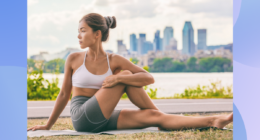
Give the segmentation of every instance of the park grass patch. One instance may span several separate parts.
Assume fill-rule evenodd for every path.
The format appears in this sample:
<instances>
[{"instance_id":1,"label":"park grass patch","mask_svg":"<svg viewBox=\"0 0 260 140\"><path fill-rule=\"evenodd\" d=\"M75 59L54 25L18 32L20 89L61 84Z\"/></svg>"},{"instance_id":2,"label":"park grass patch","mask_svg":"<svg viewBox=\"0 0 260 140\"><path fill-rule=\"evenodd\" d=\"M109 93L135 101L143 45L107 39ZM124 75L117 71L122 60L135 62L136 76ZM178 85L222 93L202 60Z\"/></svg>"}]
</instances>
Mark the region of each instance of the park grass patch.
<instances>
[{"instance_id":1,"label":"park grass patch","mask_svg":"<svg viewBox=\"0 0 260 140\"><path fill-rule=\"evenodd\" d=\"M107 135L92 135L70 136L62 136L34 137L32 138L28 137L28 140L57 140L55 139L62 140L76 140L91 139L95 140L96 139L100 140L104 139L123 140L134 140L139 139L156 140L160 139L165 140L169 139L170 140L189 140L187 139L194 140L213 140L218 139L233 140L233 131L228 131L216 130L208 129L210 130L202 131L203 132L197 131L188 130L178 131L173 131L169 133L157 132L152 132L129 134ZM56 122L51 129L52 130L74 130L71 119L69 118L59 118ZM48 119L28 119L27 122L27 128L37 125L42 125L46 124ZM182 114L185 116L208 116L215 115L230 114L228 113L215 113L201 114L197 113L195 114ZM231 123L226 126L225 127L229 129L233 129L233 123Z\"/></svg>"}]
</instances>

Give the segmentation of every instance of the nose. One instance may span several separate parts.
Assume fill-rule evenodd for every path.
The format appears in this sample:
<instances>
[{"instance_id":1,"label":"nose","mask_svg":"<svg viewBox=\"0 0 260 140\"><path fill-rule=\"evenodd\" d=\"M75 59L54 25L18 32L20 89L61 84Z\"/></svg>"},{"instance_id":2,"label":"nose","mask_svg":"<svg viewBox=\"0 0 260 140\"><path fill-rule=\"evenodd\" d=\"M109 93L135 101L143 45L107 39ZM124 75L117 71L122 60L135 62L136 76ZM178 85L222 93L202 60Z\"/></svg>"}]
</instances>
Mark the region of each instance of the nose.
<instances>
[{"instance_id":1,"label":"nose","mask_svg":"<svg viewBox=\"0 0 260 140\"><path fill-rule=\"evenodd\" d=\"M78 37L79 40L81 37L79 32Z\"/></svg>"}]
</instances>

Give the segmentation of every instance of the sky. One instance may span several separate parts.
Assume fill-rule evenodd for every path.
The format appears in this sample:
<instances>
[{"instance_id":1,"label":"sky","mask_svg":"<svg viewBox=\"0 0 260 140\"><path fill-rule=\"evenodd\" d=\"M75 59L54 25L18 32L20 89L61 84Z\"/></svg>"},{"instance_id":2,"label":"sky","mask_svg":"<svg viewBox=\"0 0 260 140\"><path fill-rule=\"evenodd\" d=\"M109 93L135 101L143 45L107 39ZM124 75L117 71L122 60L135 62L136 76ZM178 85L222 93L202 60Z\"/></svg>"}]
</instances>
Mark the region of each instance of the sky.
<instances>
[{"instance_id":1,"label":"sky","mask_svg":"<svg viewBox=\"0 0 260 140\"><path fill-rule=\"evenodd\" d=\"M153 41L156 30L160 30L160 37L163 38L163 31L166 26L171 26L174 30L174 37L177 41L178 49L182 50L182 32L185 21L191 21L194 31L194 41L197 45L197 29L207 29L207 45L213 45L228 44L233 42L233 0L73 0L57 0L53 1L39 0L28 0L28 47L27 55L28 59L32 55L39 54L40 51L46 51L51 54L63 51L64 50L69 47L80 49L77 36L78 36L78 24L80 19L85 15L89 13L98 13L104 16L115 16L117 21L117 27L113 29L110 29L109 40L103 44L104 50L112 50L115 54L117 51L117 40L122 39L128 50L130 47L130 34L135 33L138 39L139 37L139 33L146 33L146 41Z\"/></svg>"}]
</instances>

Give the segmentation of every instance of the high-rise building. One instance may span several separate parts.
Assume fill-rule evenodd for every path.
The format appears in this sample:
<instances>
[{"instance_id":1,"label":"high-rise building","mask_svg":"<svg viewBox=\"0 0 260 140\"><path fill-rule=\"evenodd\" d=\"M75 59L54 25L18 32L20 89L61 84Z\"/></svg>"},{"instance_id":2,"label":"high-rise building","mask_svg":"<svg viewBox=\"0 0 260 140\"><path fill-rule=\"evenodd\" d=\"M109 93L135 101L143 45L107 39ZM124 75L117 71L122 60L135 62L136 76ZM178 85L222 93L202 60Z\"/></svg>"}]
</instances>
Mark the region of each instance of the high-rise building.
<instances>
[{"instance_id":1,"label":"high-rise building","mask_svg":"<svg viewBox=\"0 0 260 140\"><path fill-rule=\"evenodd\" d=\"M147 54L148 51L153 50L153 43L149 41L144 41L141 54L144 55L142 54Z\"/></svg>"},{"instance_id":2,"label":"high-rise building","mask_svg":"<svg viewBox=\"0 0 260 140\"><path fill-rule=\"evenodd\" d=\"M165 48L166 51L174 50L177 50L177 40L175 38L171 38L169 42L169 46L168 44Z\"/></svg>"},{"instance_id":3,"label":"high-rise building","mask_svg":"<svg viewBox=\"0 0 260 140\"><path fill-rule=\"evenodd\" d=\"M127 45L123 44L123 40L117 40L118 46L117 44L118 50L118 54L121 54L126 52L127 51L126 46Z\"/></svg>"},{"instance_id":4,"label":"high-rise building","mask_svg":"<svg viewBox=\"0 0 260 140\"><path fill-rule=\"evenodd\" d=\"M134 52L137 52L137 39L135 34L131 34L130 37L130 51L132 52L136 51Z\"/></svg>"},{"instance_id":5,"label":"high-rise building","mask_svg":"<svg viewBox=\"0 0 260 140\"><path fill-rule=\"evenodd\" d=\"M233 52L233 43L227 45L226 46L225 44L224 49L227 49L231 51L229 52Z\"/></svg>"},{"instance_id":6,"label":"high-rise building","mask_svg":"<svg viewBox=\"0 0 260 140\"><path fill-rule=\"evenodd\" d=\"M186 21L183 29L183 44L182 53L185 54L191 55L193 56L195 52L194 36L194 31L192 25L190 21Z\"/></svg>"},{"instance_id":7,"label":"high-rise building","mask_svg":"<svg viewBox=\"0 0 260 140\"><path fill-rule=\"evenodd\" d=\"M161 31L157 30L154 37L154 51L161 50L160 45L160 32Z\"/></svg>"},{"instance_id":8,"label":"high-rise building","mask_svg":"<svg viewBox=\"0 0 260 140\"><path fill-rule=\"evenodd\" d=\"M163 38L160 38L160 51L164 50L163 49Z\"/></svg>"},{"instance_id":9,"label":"high-rise building","mask_svg":"<svg viewBox=\"0 0 260 140\"><path fill-rule=\"evenodd\" d=\"M146 34L140 33L139 36L137 47L137 51L140 56L142 53L142 49L144 45L143 45L146 40Z\"/></svg>"},{"instance_id":10,"label":"high-rise building","mask_svg":"<svg viewBox=\"0 0 260 140\"><path fill-rule=\"evenodd\" d=\"M164 51L166 46L169 45L170 39L174 37L173 34L173 28L171 27L165 27L164 31L163 42L163 51Z\"/></svg>"},{"instance_id":11,"label":"high-rise building","mask_svg":"<svg viewBox=\"0 0 260 140\"><path fill-rule=\"evenodd\" d=\"M204 29L198 29L198 42L197 49L200 50L207 50L207 43L206 45L207 37L206 39L207 34L206 31L208 30Z\"/></svg>"}]
</instances>

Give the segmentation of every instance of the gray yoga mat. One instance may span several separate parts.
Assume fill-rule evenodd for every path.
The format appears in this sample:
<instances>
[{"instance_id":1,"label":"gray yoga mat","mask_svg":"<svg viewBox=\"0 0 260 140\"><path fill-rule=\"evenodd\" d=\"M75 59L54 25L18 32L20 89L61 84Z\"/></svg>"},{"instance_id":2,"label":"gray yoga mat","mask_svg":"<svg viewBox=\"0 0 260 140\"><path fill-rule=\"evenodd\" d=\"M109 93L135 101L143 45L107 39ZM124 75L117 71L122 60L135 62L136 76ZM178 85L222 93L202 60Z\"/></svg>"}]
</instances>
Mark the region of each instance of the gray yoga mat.
<instances>
[{"instance_id":1,"label":"gray yoga mat","mask_svg":"<svg viewBox=\"0 0 260 140\"><path fill-rule=\"evenodd\" d=\"M29 137L33 137L50 136L67 135L81 135L98 134L106 134L110 135L119 134L129 134L145 132L171 132L173 131L163 131L161 130L159 131L157 127L148 127L150 128L140 129L135 129L117 130L105 131L97 133L85 132L79 132L71 130L43 130L27 131L27 136ZM229 129L225 128L221 129L214 127L202 127L204 128L193 129L191 130L198 131L196 130L202 131L207 130L211 128L215 130L224 130L233 131L233 129Z\"/></svg>"}]
</instances>

